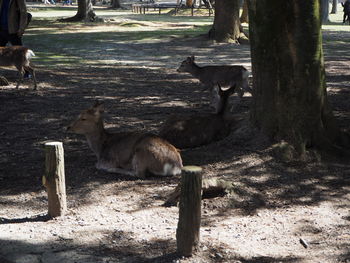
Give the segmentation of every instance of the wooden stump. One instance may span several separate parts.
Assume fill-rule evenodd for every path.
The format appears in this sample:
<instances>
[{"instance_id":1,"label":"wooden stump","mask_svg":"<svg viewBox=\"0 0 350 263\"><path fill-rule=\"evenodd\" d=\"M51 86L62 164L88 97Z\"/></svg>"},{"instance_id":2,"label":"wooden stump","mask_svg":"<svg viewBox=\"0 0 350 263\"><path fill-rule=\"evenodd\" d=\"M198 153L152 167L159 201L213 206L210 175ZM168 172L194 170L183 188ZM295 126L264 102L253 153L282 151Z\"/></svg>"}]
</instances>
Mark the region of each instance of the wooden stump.
<instances>
[{"instance_id":1,"label":"wooden stump","mask_svg":"<svg viewBox=\"0 0 350 263\"><path fill-rule=\"evenodd\" d=\"M66 198L65 176L64 167L64 157L63 146L61 142L51 142L45 144L45 159L46 157L45 166L45 174L43 177L43 185L46 187L48 195L48 215L52 217L56 217L64 215L67 209Z\"/></svg>"},{"instance_id":2,"label":"wooden stump","mask_svg":"<svg viewBox=\"0 0 350 263\"><path fill-rule=\"evenodd\" d=\"M202 178L202 169L199 167L193 166L183 167L181 178L181 189L179 209L179 219L176 233L177 247L177 251L179 255L187 257L191 256L198 248L200 236L201 208L201 200Z\"/></svg>"}]
</instances>

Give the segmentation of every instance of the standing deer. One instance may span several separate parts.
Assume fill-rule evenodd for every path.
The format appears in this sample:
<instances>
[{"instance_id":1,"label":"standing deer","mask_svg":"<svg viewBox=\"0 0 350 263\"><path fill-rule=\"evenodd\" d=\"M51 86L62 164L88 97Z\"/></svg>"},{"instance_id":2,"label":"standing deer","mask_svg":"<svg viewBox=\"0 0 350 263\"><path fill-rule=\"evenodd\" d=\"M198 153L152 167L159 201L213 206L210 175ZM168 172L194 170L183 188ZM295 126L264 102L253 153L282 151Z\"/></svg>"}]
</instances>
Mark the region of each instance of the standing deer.
<instances>
[{"instance_id":1,"label":"standing deer","mask_svg":"<svg viewBox=\"0 0 350 263\"><path fill-rule=\"evenodd\" d=\"M199 67L195 62L195 57L191 56L182 62L180 66L177 70L179 72L185 72L189 73L196 78L207 88L209 88L213 95L211 98L211 105L215 108L216 112L222 107L216 103L223 103L218 99L217 90L214 88L218 85L223 88L228 88L235 87L240 97L243 97L244 91L251 92L248 82L249 73L245 67L236 65L230 66L225 65L219 66L207 66Z\"/></svg>"},{"instance_id":2,"label":"standing deer","mask_svg":"<svg viewBox=\"0 0 350 263\"><path fill-rule=\"evenodd\" d=\"M213 114L196 114L187 116L185 115L172 115L166 120L159 133L159 135L180 149L188 148L192 148L211 143L211 142L219 140L227 136L230 131L231 122L226 114L228 110L228 102L229 96L233 94L235 90L235 86L223 91L220 86L216 86L217 93L220 98L221 103L217 113Z\"/></svg>"},{"instance_id":3,"label":"standing deer","mask_svg":"<svg viewBox=\"0 0 350 263\"><path fill-rule=\"evenodd\" d=\"M78 134L85 135L88 143L90 147L97 157L97 161L96 168L101 170L135 176L143 178L149 173L161 176L171 176L181 173L182 164L182 160L178 150L172 145L160 137L148 133L130 132L109 133L105 130L102 117L103 107L102 103L96 102L94 106L86 110L82 111L77 120L72 123L68 128L68 130Z\"/></svg>"},{"instance_id":4,"label":"standing deer","mask_svg":"<svg viewBox=\"0 0 350 263\"><path fill-rule=\"evenodd\" d=\"M17 69L19 73L19 78L17 84L16 89L18 89L20 84L23 80L23 76L25 71L27 71L33 76L34 84L34 90L38 89L37 88L37 85L35 73L34 69L30 64L30 59L35 55L33 51L25 47L21 46L11 46L7 47L0 47L0 66L5 67L15 66Z\"/></svg>"}]
</instances>

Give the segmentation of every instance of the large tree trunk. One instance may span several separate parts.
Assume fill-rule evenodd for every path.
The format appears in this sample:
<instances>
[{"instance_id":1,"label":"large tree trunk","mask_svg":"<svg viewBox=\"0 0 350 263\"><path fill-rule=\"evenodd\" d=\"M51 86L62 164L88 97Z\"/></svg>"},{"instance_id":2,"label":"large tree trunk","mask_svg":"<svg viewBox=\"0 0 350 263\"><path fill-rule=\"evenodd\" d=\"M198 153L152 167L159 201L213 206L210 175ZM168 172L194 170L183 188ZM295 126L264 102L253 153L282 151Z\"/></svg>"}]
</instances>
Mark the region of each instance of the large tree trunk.
<instances>
[{"instance_id":1,"label":"large tree trunk","mask_svg":"<svg viewBox=\"0 0 350 263\"><path fill-rule=\"evenodd\" d=\"M97 17L93 9L92 1L90 0L78 0L78 10L76 15L72 17L59 20L62 21L67 22L84 21L92 22L96 21Z\"/></svg>"},{"instance_id":2,"label":"large tree trunk","mask_svg":"<svg viewBox=\"0 0 350 263\"><path fill-rule=\"evenodd\" d=\"M239 10L240 6L240 0L215 0L215 16L213 25L209 32L209 38L217 41L218 42L238 42L241 33L240 28Z\"/></svg>"},{"instance_id":3,"label":"large tree trunk","mask_svg":"<svg viewBox=\"0 0 350 263\"><path fill-rule=\"evenodd\" d=\"M116 9L121 8L120 0L112 0L111 3L111 8Z\"/></svg>"},{"instance_id":4,"label":"large tree trunk","mask_svg":"<svg viewBox=\"0 0 350 263\"><path fill-rule=\"evenodd\" d=\"M294 0L285 1L277 0L249 0L250 33L253 79L253 106L251 112L251 118L254 124L258 127L273 140L280 141L286 141L295 148L299 154L303 155L307 147L314 146L327 150L333 150L344 154L340 146L341 133L335 121L327 99L324 62L323 57L321 27L321 0L310 0L306 1Z\"/></svg>"},{"instance_id":5,"label":"large tree trunk","mask_svg":"<svg viewBox=\"0 0 350 263\"><path fill-rule=\"evenodd\" d=\"M242 8L242 13L240 18L240 22L243 23L247 23L249 22L248 9L248 1L246 0L244 0Z\"/></svg>"},{"instance_id":6,"label":"large tree trunk","mask_svg":"<svg viewBox=\"0 0 350 263\"><path fill-rule=\"evenodd\" d=\"M322 23L328 23L329 21L329 0L321 0L321 4L322 16L321 15L322 19Z\"/></svg>"},{"instance_id":7,"label":"large tree trunk","mask_svg":"<svg viewBox=\"0 0 350 263\"><path fill-rule=\"evenodd\" d=\"M332 3L332 7L331 14L336 14L337 12L337 10L338 0L333 0Z\"/></svg>"}]
</instances>

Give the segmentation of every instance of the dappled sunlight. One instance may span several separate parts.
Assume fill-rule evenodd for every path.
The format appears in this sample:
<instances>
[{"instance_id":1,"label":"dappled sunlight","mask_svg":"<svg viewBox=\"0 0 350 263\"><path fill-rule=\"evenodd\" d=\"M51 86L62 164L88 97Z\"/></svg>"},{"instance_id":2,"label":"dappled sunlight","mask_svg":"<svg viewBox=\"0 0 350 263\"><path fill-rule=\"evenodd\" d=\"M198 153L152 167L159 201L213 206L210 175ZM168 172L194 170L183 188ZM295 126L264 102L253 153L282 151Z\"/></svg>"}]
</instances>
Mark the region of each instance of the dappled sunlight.
<instances>
[{"instance_id":1,"label":"dappled sunlight","mask_svg":"<svg viewBox=\"0 0 350 263\"><path fill-rule=\"evenodd\" d=\"M242 217L232 214L230 217L222 218L215 222L212 215L204 216L204 224L201 234L204 239L207 237L214 237L224 243L230 237L231 242L225 245L235 247L235 251L244 258L248 258L252 256L251 248L254 247L254 255L259 254L263 254L268 257L276 257L281 253L286 256L293 254L297 249L299 257L306 258L309 252L301 246L298 239L302 238L308 242L311 249L322 249L336 241L337 239L342 238L343 248L339 250L334 248L330 259L335 260L342 257L343 253L347 252L346 247L346 229L342 231L345 236L339 237L336 233L339 224L343 224L347 222L343 219L345 212L340 210L331 218L327 216L327 210L331 208L329 202L318 206L312 207L311 210L304 207L295 207L291 206L272 210L261 209L258 214ZM216 225L220 225L226 230L218 232L215 228ZM270 246L274 246L267 255L266 252ZM303 216L303 220L298 220L300 212ZM323 239L323 235L328 236L327 240ZM242 246L236 246L233 244L245 244ZM291 239L284 239L287 235ZM205 223L209 223L208 227ZM264 224L263 222L269 222Z\"/></svg>"},{"instance_id":2,"label":"dappled sunlight","mask_svg":"<svg viewBox=\"0 0 350 263\"><path fill-rule=\"evenodd\" d=\"M57 9L57 14L50 17L49 9L33 9L34 19L24 38L25 44L33 49L36 55L33 63L37 70L38 92L27 88L27 82L17 92L14 84L17 76L15 70L3 70L11 85L0 88L1 113L0 118L0 206L1 248L15 248L30 255L33 261L40 257L66 262L67 258L76 258L84 262L172 262L176 248L175 237L179 208L162 206L179 182L180 176L166 178L150 177L143 179L95 169L96 158L83 136L66 132L66 128L80 112L99 100L105 102L104 125L110 132L137 131L156 134L167 118L174 114L182 115L209 114L214 111L209 105L210 92L189 74L176 72L182 60L194 54L199 65L243 65L251 72L250 46L246 45L220 44L207 40L205 36L212 22L212 18L162 15L140 15L125 11L105 10L98 8L97 14L114 21L106 23L76 23L70 24L54 22L59 16L72 16L77 11L73 8ZM281 162L264 137L253 129L240 130L242 122L249 117L249 108L252 101L251 95L245 94L240 100L235 93L230 99L233 122L232 131L226 138L197 148L180 150L184 165L197 165L203 167L203 178L217 178L231 182L233 186L225 196L203 200L201 238L202 252L207 259L215 261L217 253L224 255L228 262L256 263L271 262L303 262L311 257L299 242L299 237L308 241L313 254L334 261L349 258L348 226L350 221L349 207L350 199L349 164L333 161L326 163L318 162L318 156L305 162ZM349 94L350 90L349 51L350 27L331 24L324 26L324 46L328 97L342 129L349 129ZM45 172L45 159L43 144L48 141L62 141L64 146L68 209L68 214L61 218L47 221L47 194L40 179ZM14 233L20 233L24 238L13 237ZM329 256L322 253L326 247L330 252Z\"/></svg>"}]
</instances>

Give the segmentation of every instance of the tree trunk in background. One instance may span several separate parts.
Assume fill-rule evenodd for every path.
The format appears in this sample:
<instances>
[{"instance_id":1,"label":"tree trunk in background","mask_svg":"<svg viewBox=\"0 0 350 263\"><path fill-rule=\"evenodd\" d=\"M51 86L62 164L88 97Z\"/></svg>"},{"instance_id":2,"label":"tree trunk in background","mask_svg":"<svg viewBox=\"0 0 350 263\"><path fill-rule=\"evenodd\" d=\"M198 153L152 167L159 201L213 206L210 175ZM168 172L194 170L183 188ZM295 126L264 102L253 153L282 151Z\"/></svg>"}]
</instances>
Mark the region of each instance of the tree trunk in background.
<instances>
[{"instance_id":1,"label":"tree trunk in background","mask_svg":"<svg viewBox=\"0 0 350 263\"><path fill-rule=\"evenodd\" d=\"M277 0L249 0L250 35L253 79L253 103L251 111L251 121L274 141L287 141L302 156L305 152L307 147L315 146L323 150L334 151L340 154L344 153L342 146L342 135L336 123L328 102L325 79L325 72L323 56L321 28L321 0L310 0L306 1L294 0L285 1Z\"/></svg>"},{"instance_id":2,"label":"tree trunk in background","mask_svg":"<svg viewBox=\"0 0 350 263\"><path fill-rule=\"evenodd\" d=\"M95 22L97 17L93 9L92 3L91 0L78 0L78 9L77 14L73 17L62 19L59 21L69 22L82 21Z\"/></svg>"},{"instance_id":3,"label":"tree trunk in background","mask_svg":"<svg viewBox=\"0 0 350 263\"><path fill-rule=\"evenodd\" d=\"M321 6L322 14L321 18L322 23L328 23L329 21L329 0L320 0L321 2Z\"/></svg>"},{"instance_id":4,"label":"tree trunk in background","mask_svg":"<svg viewBox=\"0 0 350 263\"><path fill-rule=\"evenodd\" d=\"M337 14L337 10L338 0L333 0L332 3L332 9L331 14Z\"/></svg>"},{"instance_id":5,"label":"tree trunk in background","mask_svg":"<svg viewBox=\"0 0 350 263\"><path fill-rule=\"evenodd\" d=\"M112 0L111 3L111 8L116 9L121 8L120 0Z\"/></svg>"},{"instance_id":6,"label":"tree trunk in background","mask_svg":"<svg viewBox=\"0 0 350 263\"><path fill-rule=\"evenodd\" d=\"M217 41L218 42L238 42L241 33L240 28L239 10L240 6L240 0L215 0L215 13L214 22L212 27L209 32L209 38Z\"/></svg>"},{"instance_id":7,"label":"tree trunk in background","mask_svg":"<svg viewBox=\"0 0 350 263\"><path fill-rule=\"evenodd\" d=\"M244 0L243 6L242 9L243 10L240 18L240 22L243 23L247 23L249 22L248 11L248 7L247 2L248 4L247 0Z\"/></svg>"}]
</instances>

